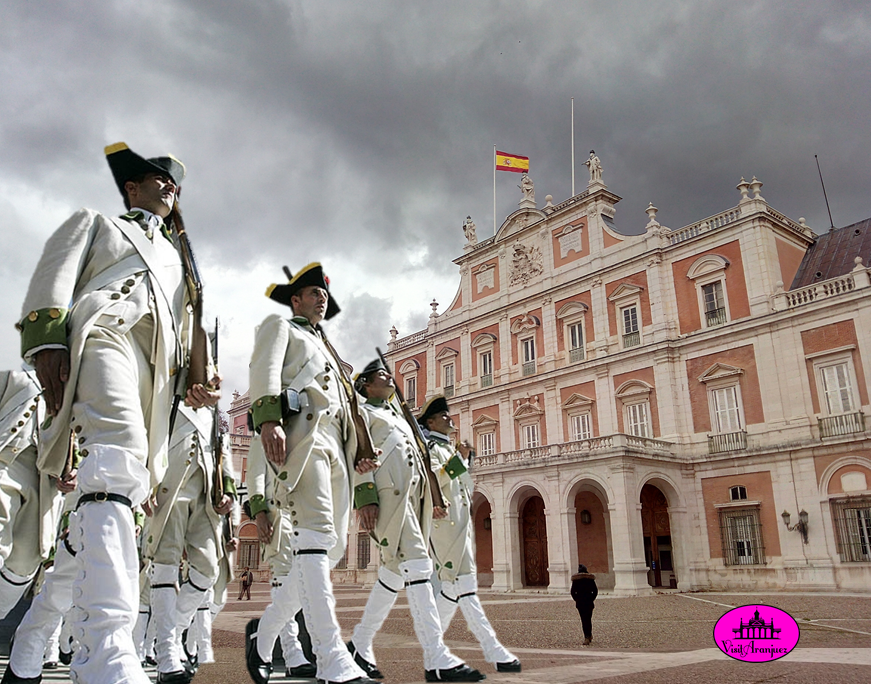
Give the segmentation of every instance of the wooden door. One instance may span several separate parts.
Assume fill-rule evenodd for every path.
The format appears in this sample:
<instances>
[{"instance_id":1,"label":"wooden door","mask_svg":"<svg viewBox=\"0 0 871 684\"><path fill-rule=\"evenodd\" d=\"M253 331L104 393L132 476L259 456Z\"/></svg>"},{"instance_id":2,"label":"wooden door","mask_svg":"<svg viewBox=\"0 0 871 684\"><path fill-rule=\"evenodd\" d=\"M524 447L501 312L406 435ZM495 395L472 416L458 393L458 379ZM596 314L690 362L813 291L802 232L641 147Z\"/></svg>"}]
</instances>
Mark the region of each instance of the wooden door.
<instances>
[{"instance_id":1,"label":"wooden door","mask_svg":"<svg viewBox=\"0 0 871 684\"><path fill-rule=\"evenodd\" d=\"M662 575L663 570L671 571L671 549L670 526L667 500L663 493L656 487L648 484L642 488L641 497L642 507L641 511L645 553L645 559L650 569L649 581L652 586L663 586ZM664 546L667 551L660 553L660 546ZM662 566L664 559L666 567Z\"/></svg>"},{"instance_id":2,"label":"wooden door","mask_svg":"<svg viewBox=\"0 0 871 684\"><path fill-rule=\"evenodd\" d=\"M541 497L535 496L524 502L521 515L522 525L521 532L526 586L549 586L547 535L544 504Z\"/></svg>"}]
</instances>

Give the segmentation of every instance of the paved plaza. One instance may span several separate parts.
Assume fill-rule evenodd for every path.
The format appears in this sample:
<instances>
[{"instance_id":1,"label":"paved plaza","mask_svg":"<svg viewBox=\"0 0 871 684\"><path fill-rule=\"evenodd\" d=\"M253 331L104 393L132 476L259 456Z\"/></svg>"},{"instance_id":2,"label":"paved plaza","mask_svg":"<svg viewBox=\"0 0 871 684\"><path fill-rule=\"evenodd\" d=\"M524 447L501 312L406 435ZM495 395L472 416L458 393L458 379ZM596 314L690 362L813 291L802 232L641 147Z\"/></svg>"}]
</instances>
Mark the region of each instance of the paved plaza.
<instances>
[{"instance_id":1,"label":"paved plaza","mask_svg":"<svg viewBox=\"0 0 871 684\"><path fill-rule=\"evenodd\" d=\"M488 681L501 684L571 684L575 682L650 684L678 682L729 684L748 683L865 683L871 681L871 596L809 593L753 594L682 594L668 592L645 598L612 598L604 594L597 601L593 618L594 646L582 649L580 623L569 597L530 593L499 594L482 592L483 604L501 640L524 662L522 674L501 674L485 662L459 611L445 638L456 653L488 675ZM713 645L712 634L715 621L731 607L756 603L784 609L799 621L801 636L797 649L779 661L761 664L740 663L725 656ZM243 661L243 634L246 621L261 614L268 602L268 584L255 584L251 601L230 601L215 623L216 664L202 666L194 681L200 684L250 682ZM378 663L387 684L423 682L422 651L417 644L405 598L402 594L375 642ZM340 623L347 637L360 617L369 593L364 588L339 586L336 590ZM45 674L44 681L69 681L64 669ZM312 682L276 676L272 682Z\"/></svg>"}]
</instances>

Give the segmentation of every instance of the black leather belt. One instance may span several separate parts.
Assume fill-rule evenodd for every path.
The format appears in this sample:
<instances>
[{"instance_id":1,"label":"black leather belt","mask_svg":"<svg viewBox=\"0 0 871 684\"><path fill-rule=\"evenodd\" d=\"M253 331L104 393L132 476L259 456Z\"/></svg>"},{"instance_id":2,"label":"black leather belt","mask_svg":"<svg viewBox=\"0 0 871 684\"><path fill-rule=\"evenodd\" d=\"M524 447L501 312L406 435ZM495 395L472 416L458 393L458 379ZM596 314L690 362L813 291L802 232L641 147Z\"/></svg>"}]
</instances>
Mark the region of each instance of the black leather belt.
<instances>
[{"instance_id":1,"label":"black leather belt","mask_svg":"<svg viewBox=\"0 0 871 684\"><path fill-rule=\"evenodd\" d=\"M80 496L76 508L78 509L83 503L94 502L107 502L105 501L119 503L132 508L132 501L127 497L122 495L103 492L96 492L94 493L87 493Z\"/></svg>"}]
</instances>

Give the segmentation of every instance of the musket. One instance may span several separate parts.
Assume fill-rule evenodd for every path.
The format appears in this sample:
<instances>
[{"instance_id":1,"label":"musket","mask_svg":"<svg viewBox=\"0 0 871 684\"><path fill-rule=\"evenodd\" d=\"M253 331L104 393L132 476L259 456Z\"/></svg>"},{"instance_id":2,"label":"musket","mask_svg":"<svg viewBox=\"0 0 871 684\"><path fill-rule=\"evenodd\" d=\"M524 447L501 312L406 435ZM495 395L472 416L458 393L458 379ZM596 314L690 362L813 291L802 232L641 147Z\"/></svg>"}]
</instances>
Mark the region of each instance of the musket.
<instances>
[{"instance_id":1,"label":"musket","mask_svg":"<svg viewBox=\"0 0 871 684\"><path fill-rule=\"evenodd\" d=\"M213 415L212 448L215 460L213 494L213 502L215 506L219 506L223 499L225 493L223 483L224 465L223 441L220 429L220 410L218 406L215 406ZM219 344L218 340L219 330L219 322L216 316L214 337L212 345L212 353L213 363L217 372Z\"/></svg>"},{"instance_id":2,"label":"musket","mask_svg":"<svg viewBox=\"0 0 871 684\"><path fill-rule=\"evenodd\" d=\"M172 434L179 405L188 390L198 383L208 388L208 336L203 326L203 286L197 262L187 235L179 205L176 200L169 216L178 239L178 246L183 266L185 282L193 312L193 318L190 336L189 354L184 364L184 372L179 374L176 385L176 391L170 416L170 434Z\"/></svg>"},{"instance_id":3,"label":"musket","mask_svg":"<svg viewBox=\"0 0 871 684\"><path fill-rule=\"evenodd\" d=\"M412 413L405 400L398 384L390 371L386 360L380 348L376 347L376 351L381 361L394 383L395 395L401 408L403 415L413 432L418 448L425 459L425 463L428 467L427 476L429 480L433 507L447 508L442 495L437 476L432 467L432 458L428 444L420 425Z\"/></svg>"},{"instance_id":4,"label":"musket","mask_svg":"<svg viewBox=\"0 0 871 684\"><path fill-rule=\"evenodd\" d=\"M71 428L68 443L68 450L63 469L59 478L62 481L67 480L72 472L77 466L77 456L76 458L77 447L76 434Z\"/></svg>"}]
</instances>

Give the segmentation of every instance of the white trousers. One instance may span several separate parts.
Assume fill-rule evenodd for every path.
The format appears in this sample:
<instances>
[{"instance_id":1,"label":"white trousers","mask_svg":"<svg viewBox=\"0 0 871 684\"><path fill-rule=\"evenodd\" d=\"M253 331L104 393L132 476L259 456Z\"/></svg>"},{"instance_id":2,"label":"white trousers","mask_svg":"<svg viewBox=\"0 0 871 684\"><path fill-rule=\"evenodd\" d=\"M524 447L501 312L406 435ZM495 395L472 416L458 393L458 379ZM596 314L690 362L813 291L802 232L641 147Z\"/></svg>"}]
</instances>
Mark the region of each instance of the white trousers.
<instances>
[{"instance_id":1,"label":"white trousers","mask_svg":"<svg viewBox=\"0 0 871 684\"><path fill-rule=\"evenodd\" d=\"M53 565L46 573L42 589L34 598L29 609L17 628L9 662L14 673L23 679L41 676L43 655L48 640L72 605L72 587L76 574L77 567L75 559L68 551L64 542L59 542ZM77 514L71 514L71 519Z\"/></svg>"}]
</instances>

